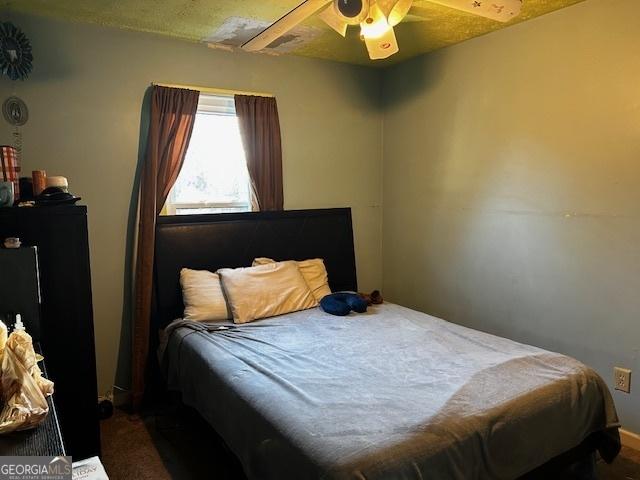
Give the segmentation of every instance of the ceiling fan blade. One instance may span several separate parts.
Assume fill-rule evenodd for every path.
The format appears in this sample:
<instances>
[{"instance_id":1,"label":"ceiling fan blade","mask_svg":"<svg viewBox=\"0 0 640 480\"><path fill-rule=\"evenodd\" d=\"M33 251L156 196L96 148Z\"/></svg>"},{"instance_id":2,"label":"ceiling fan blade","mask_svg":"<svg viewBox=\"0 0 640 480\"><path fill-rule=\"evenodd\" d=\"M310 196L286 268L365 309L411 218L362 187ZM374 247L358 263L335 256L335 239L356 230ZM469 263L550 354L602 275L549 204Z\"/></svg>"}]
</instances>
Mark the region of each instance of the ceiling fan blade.
<instances>
[{"instance_id":1,"label":"ceiling fan blade","mask_svg":"<svg viewBox=\"0 0 640 480\"><path fill-rule=\"evenodd\" d=\"M345 38L346 35L348 24L340 19L335 13L335 11L332 5L321 12L318 17L322 20L334 30Z\"/></svg>"},{"instance_id":2,"label":"ceiling fan blade","mask_svg":"<svg viewBox=\"0 0 640 480\"><path fill-rule=\"evenodd\" d=\"M391 27L398 25L405 17L408 13L413 3L413 0L398 0L393 7L390 12L388 16L388 22Z\"/></svg>"},{"instance_id":3,"label":"ceiling fan blade","mask_svg":"<svg viewBox=\"0 0 640 480\"><path fill-rule=\"evenodd\" d=\"M279 19L266 29L243 44L242 49L249 51L257 51L261 50L308 18L332 0L307 0Z\"/></svg>"},{"instance_id":4,"label":"ceiling fan blade","mask_svg":"<svg viewBox=\"0 0 640 480\"><path fill-rule=\"evenodd\" d=\"M393 28L389 28L388 31L379 37L373 38L364 38L365 43L370 59L375 60L388 58L399 51L399 47L397 41Z\"/></svg>"},{"instance_id":5,"label":"ceiling fan blade","mask_svg":"<svg viewBox=\"0 0 640 480\"><path fill-rule=\"evenodd\" d=\"M470 13L502 22L507 22L519 15L522 5L522 0L430 0L431 2Z\"/></svg>"}]
</instances>

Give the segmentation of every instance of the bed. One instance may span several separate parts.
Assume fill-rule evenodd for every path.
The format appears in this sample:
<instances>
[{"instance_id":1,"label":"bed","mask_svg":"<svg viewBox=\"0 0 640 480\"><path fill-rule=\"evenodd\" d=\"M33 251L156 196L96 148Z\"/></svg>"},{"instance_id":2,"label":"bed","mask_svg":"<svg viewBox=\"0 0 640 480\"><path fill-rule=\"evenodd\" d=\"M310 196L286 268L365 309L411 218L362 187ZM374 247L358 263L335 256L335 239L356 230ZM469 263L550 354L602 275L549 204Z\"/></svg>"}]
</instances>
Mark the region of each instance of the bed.
<instances>
[{"instance_id":1,"label":"bed","mask_svg":"<svg viewBox=\"0 0 640 480\"><path fill-rule=\"evenodd\" d=\"M542 478L580 459L587 465L595 448L610 462L619 451L618 420L608 387L592 369L569 357L466 328L390 303L373 307L365 314L334 318L316 308L241 325L176 321L182 309L178 284L179 268L210 269L249 265L254 257L265 256L278 259L325 258L332 290L357 290L351 216L348 208L269 213L233 214L164 218L159 222L156 238L155 307L154 317L164 332L162 363L169 389L180 391L184 403L195 408L216 430L239 459L249 479L397 479Z\"/></svg>"}]
</instances>

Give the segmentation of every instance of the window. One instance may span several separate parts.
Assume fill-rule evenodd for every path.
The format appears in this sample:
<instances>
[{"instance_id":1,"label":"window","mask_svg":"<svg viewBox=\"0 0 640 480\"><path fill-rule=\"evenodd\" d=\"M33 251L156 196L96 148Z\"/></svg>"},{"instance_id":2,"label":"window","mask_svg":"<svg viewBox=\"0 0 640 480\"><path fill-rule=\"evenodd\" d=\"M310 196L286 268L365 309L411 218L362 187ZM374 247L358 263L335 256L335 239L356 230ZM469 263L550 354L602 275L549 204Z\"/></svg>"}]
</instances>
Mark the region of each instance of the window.
<instances>
[{"instance_id":1,"label":"window","mask_svg":"<svg viewBox=\"0 0 640 480\"><path fill-rule=\"evenodd\" d=\"M167 199L164 213L171 215L235 212L251 211L251 194L250 183L233 97L220 95L200 94L197 113L190 142L182 169Z\"/></svg>"}]
</instances>

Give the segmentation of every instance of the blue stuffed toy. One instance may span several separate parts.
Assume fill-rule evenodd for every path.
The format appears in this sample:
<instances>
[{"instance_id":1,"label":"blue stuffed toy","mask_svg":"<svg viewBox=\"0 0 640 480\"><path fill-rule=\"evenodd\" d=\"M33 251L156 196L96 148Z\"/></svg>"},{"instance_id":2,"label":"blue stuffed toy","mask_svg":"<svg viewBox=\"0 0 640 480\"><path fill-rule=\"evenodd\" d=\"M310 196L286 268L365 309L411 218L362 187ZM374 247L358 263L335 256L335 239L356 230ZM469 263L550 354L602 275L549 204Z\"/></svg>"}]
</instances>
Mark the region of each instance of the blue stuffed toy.
<instances>
[{"instance_id":1,"label":"blue stuffed toy","mask_svg":"<svg viewBox=\"0 0 640 480\"><path fill-rule=\"evenodd\" d=\"M320 302L321 308L326 312L333 315L342 316L348 315L352 310L358 313L362 313L367 312L368 302L358 294L352 293L341 292L339 293L333 293L322 298Z\"/></svg>"}]
</instances>

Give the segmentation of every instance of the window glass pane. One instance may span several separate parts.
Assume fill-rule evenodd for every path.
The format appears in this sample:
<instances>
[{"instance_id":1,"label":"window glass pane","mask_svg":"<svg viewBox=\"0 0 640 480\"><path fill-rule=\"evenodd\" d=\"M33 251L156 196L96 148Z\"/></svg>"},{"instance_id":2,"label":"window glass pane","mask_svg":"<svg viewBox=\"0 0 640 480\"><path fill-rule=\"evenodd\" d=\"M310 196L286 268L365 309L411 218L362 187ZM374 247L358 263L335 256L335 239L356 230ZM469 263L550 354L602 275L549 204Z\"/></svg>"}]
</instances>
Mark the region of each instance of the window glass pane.
<instances>
[{"instance_id":1,"label":"window glass pane","mask_svg":"<svg viewBox=\"0 0 640 480\"><path fill-rule=\"evenodd\" d=\"M186 212L184 208L180 208L180 204L206 204L235 203L231 211L250 210L249 180L244 152L241 140L238 122L236 115L213 113L205 113L199 109L183 167L170 195L169 203L176 205L176 213L205 213L202 211ZM214 211L221 211L215 207Z\"/></svg>"}]
</instances>

